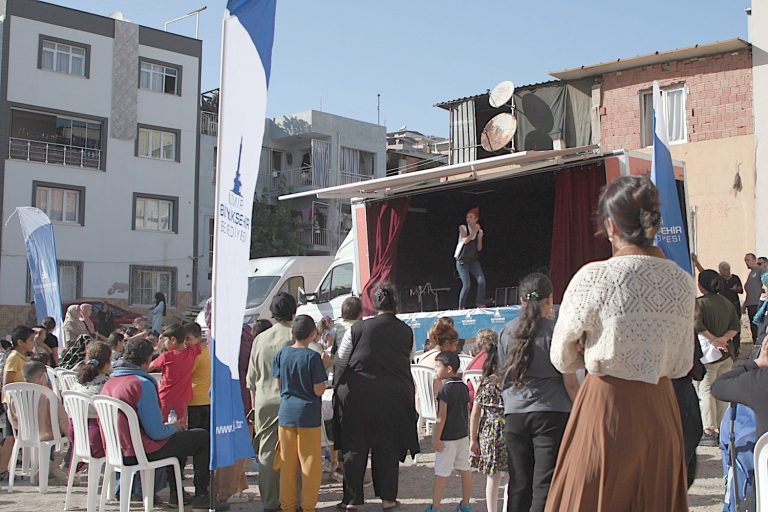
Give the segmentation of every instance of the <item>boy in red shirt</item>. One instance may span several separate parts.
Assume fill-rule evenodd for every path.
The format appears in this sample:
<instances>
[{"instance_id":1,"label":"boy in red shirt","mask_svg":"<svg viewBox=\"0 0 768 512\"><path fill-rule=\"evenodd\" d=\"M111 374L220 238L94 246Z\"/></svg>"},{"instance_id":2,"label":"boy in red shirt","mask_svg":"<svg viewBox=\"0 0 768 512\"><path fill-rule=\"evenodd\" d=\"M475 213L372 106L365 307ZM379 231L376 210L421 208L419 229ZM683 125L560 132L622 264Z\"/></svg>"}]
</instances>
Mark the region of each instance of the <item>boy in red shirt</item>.
<instances>
[{"instance_id":1,"label":"boy in red shirt","mask_svg":"<svg viewBox=\"0 0 768 512\"><path fill-rule=\"evenodd\" d=\"M192 373L196 357L201 354L200 338L191 337L185 342L185 331L182 325L176 323L165 327L162 332L159 339L165 345L166 351L153 360L150 366L150 372L162 371L162 377L158 392L163 417L167 422L170 411L175 410L178 425L187 425L188 402L192 399Z\"/></svg>"}]
</instances>

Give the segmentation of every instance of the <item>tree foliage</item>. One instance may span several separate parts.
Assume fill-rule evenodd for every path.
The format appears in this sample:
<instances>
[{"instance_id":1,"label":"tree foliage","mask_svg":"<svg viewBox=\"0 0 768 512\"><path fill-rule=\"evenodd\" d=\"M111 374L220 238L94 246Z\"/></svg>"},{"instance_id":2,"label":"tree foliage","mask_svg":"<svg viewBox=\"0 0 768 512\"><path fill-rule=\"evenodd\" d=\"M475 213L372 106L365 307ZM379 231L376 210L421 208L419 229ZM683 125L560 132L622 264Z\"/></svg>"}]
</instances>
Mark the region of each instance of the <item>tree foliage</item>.
<instances>
[{"instance_id":1,"label":"tree foliage","mask_svg":"<svg viewBox=\"0 0 768 512\"><path fill-rule=\"evenodd\" d=\"M302 255L306 253L306 248L299 236L301 229L305 227L302 222L293 215L285 202L277 201L275 205L270 203L269 194L265 188L260 198L256 198L253 205L250 253L251 259L264 257Z\"/></svg>"}]
</instances>

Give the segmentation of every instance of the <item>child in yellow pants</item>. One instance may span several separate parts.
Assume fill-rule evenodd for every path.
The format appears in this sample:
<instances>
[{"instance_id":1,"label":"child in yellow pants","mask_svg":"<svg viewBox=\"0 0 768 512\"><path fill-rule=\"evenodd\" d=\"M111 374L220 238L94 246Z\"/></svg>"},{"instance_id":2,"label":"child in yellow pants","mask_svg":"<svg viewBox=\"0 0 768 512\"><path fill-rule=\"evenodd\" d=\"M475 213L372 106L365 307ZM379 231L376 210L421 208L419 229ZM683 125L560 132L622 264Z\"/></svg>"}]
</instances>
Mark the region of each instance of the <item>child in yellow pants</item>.
<instances>
[{"instance_id":1,"label":"child in yellow pants","mask_svg":"<svg viewBox=\"0 0 768 512\"><path fill-rule=\"evenodd\" d=\"M299 470L302 478L301 507L303 512L315 512L322 476L321 429L321 397L324 391L327 377L321 357L318 353L308 348L310 343L316 341L318 334L314 321L308 315L298 315L291 326L294 344L284 348L276 354L273 363L273 375L276 379L281 395L278 419L279 457L280 473L280 503L282 511L294 511L296 507L296 484Z\"/></svg>"}]
</instances>

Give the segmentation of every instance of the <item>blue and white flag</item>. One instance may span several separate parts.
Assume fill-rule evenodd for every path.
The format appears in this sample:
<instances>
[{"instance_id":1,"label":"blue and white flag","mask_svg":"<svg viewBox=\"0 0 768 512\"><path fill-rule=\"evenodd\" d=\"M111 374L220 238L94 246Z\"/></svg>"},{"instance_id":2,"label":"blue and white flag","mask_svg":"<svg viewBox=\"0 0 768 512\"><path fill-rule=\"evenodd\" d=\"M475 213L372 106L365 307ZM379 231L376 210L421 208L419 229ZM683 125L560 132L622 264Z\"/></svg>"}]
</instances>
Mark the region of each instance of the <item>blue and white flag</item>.
<instances>
[{"instance_id":1,"label":"blue and white flag","mask_svg":"<svg viewBox=\"0 0 768 512\"><path fill-rule=\"evenodd\" d=\"M216 209L212 284L213 290L211 337L212 359L211 420L211 469L229 466L239 459L253 457L253 453L240 390L238 359L247 294L251 231L251 216L264 132L268 84L270 73L275 20L276 0L229 0L223 23L221 79L219 107L218 158L216 185Z\"/></svg>"},{"instance_id":2,"label":"blue and white flag","mask_svg":"<svg viewBox=\"0 0 768 512\"><path fill-rule=\"evenodd\" d=\"M19 217L22 233L25 243L38 324L41 324L44 318L50 316L56 321L56 331L60 330L62 323L62 309L59 284L58 267L53 227L49 217L40 209L33 207L20 207L15 210ZM60 332L54 332L58 337L63 348L65 340Z\"/></svg>"},{"instance_id":3,"label":"blue and white flag","mask_svg":"<svg viewBox=\"0 0 768 512\"><path fill-rule=\"evenodd\" d=\"M672 160L669 145L665 112L658 81L654 81L653 88L654 134L653 150L651 172L651 179L656 185L659 191L661 222L661 226L656 237L656 243L662 250L666 257L674 261L688 273L692 273L691 259L687 241L687 235L683 221Z\"/></svg>"}]
</instances>

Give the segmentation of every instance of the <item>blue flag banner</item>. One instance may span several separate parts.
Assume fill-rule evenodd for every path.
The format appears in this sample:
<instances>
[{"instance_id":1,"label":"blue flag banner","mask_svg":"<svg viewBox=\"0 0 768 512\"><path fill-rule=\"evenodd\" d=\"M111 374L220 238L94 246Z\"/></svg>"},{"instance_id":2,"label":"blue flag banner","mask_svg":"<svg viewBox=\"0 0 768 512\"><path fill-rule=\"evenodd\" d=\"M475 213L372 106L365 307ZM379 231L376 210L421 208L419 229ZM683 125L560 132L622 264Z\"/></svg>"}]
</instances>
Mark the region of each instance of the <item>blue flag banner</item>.
<instances>
[{"instance_id":1,"label":"blue flag banner","mask_svg":"<svg viewBox=\"0 0 768 512\"><path fill-rule=\"evenodd\" d=\"M15 210L19 217L22 233L25 243L38 324L41 324L44 318L50 316L56 321L56 329L60 330L62 323L62 309L59 285L58 267L53 228L51 221L45 213L36 207L20 207ZM65 340L59 331L55 333L64 347Z\"/></svg>"},{"instance_id":2,"label":"blue flag banner","mask_svg":"<svg viewBox=\"0 0 768 512\"><path fill-rule=\"evenodd\" d=\"M656 237L656 243L662 250L666 257L674 261L688 273L692 273L692 267L689 248L678 195L667 131L667 125L664 104L658 81L654 81L653 88L654 133L651 175L651 179L659 190L661 225Z\"/></svg>"},{"instance_id":3,"label":"blue flag banner","mask_svg":"<svg viewBox=\"0 0 768 512\"><path fill-rule=\"evenodd\" d=\"M210 327L212 359L211 420L211 469L230 466L237 460L254 456L241 394L238 360L247 292L247 281L251 234L251 217L262 144L275 21L276 0L229 0L223 23L222 54L219 110L218 159L216 183L216 208L212 286L213 290L212 319Z\"/></svg>"}]
</instances>

